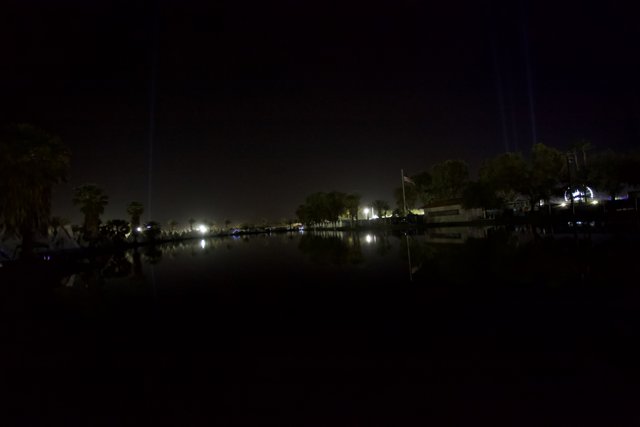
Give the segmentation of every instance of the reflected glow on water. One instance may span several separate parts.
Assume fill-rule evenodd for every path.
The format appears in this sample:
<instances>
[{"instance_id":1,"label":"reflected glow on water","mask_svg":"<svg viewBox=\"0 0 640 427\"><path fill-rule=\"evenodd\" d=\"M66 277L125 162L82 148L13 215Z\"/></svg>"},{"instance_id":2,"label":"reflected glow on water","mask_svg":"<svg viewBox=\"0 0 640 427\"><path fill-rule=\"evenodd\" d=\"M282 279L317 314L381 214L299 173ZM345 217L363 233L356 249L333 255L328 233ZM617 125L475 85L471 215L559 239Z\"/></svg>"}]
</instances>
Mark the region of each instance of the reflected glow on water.
<instances>
[{"instance_id":1,"label":"reflected glow on water","mask_svg":"<svg viewBox=\"0 0 640 427\"><path fill-rule=\"evenodd\" d=\"M127 390L140 387L140 378L149 378L163 398L170 389L166 406L171 408L177 396L191 391L189 381L204 385L187 396L186 409L203 396L227 396L230 390L240 390L232 407L241 409L257 378L261 391L246 411L250 412L273 393L260 379L281 383L292 395L275 394L275 399L291 402L301 395L321 401L317 414L329 406L320 400L335 393L337 383L367 391L374 383L391 394L361 407L385 406L393 393L408 392L402 399L411 402L428 388L427 398L452 392L457 380L470 401L460 404L471 407L478 404L478 390L499 390L488 398L498 401L528 376L530 380L515 394L524 395L545 383L553 390L550 374L557 375L563 396L566 392L567 371L573 376L576 361L597 361L593 355L603 354L602 363L589 363L595 367L593 377L578 381L580 391L587 382L609 392L611 372L618 372L622 384L635 375L638 355L627 351L638 338L636 279L627 295L615 288L638 261L638 243L602 246L537 236L525 229L485 229L444 228L404 234L372 231L354 233L330 231L199 239L142 247L123 253L98 256L61 281L50 299L35 310L25 311L13 344L4 347L20 349L15 359L33 378L29 384L60 378L61 362L65 376L77 362L77 380L70 384L84 386L89 373L101 389L113 378L127 379ZM24 332L38 329L21 327L33 313L42 313L43 326L34 339L24 339ZM353 406L353 393L346 393L340 408ZM629 360L629 376L619 370L619 361ZM539 368L541 354L547 361L557 353L557 361ZM117 383L107 390L110 397L124 389ZM23 358L25 342L35 351L32 357ZM60 342L60 353L52 354L51 347ZM332 381L323 389L318 387L326 378ZM52 394L60 395L57 380Z\"/></svg>"},{"instance_id":2,"label":"reflected glow on water","mask_svg":"<svg viewBox=\"0 0 640 427\"><path fill-rule=\"evenodd\" d=\"M394 233L387 231L348 232L334 231L238 236L179 241L156 246L143 247L95 261L94 267L64 278L59 282L69 287L90 287L98 284L110 286L115 283L133 288L150 282L153 268L154 283L160 292L178 289L252 285L256 283L270 285L308 286L312 283L332 284L337 285L344 282L388 285L392 283L422 283L429 286L442 285L459 285L470 286L485 283L558 285L578 281L601 280L600 276L615 280L611 275L621 265L632 265L639 253L638 246L602 249L594 243L577 245L574 241L557 239L547 233L535 233L525 228L508 229L497 227L451 227L447 228L430 228L420 233Z\"/></svg>"}]
</instances>

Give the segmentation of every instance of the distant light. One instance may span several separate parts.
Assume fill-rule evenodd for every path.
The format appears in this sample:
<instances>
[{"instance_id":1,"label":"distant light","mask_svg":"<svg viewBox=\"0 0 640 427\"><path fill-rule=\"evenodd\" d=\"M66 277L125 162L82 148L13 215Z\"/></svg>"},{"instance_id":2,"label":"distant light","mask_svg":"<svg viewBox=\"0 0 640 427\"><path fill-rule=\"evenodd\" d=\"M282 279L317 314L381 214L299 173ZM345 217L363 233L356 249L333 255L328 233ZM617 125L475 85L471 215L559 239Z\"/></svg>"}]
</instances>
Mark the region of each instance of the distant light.
<instances>
[{"instance_id":1,"label":"distant light","mask_svg":"<svg viewBox=\"0 0 640 427\"><path fill-rule=\"evenodd\" d=\"M137 232L142 232L142 227L138 226L136 229Z\"/></svg>"},{"instance_id":2,"label":"distant light","mask_svg":"<svg viewBox=\"0 0 640 427\"><path fill-rule=\"evenodd\" d=\"M592 201L591 202L592 205L597 205L599 203L598 200L594 200Z\"/></svg>"},{"instance_id":3,"label":"distant light","mask_svg":"<svg viewBox=\"0 0 640 427\"><path fill-rule=\"evenodd\" d=\"M365 237L366 242L368 243L372 243L373 239L371 235L367 234Z\"/></svg>"},{"instance_id":4,"label":"distant light","mask_svg":"<svg viewBox=\"0 0 640 427\"><path fill-rule=\"evenodd\" d=\"M561 207L565 207L568 205L564 202L563 202L561 203L560 204Z\"/></svg>"},{"instance_id":5,"label":"distant light","mask_svg":"<svg viewBox=\"0 0 640 427\"><path fill-rule=\"evenodd\" d=\"M147 225L146 228L149 229L152 227L149 225Z\"/></svg>"},{"instance_id":6,"label":"distant light","mask_svg":"<svg viewBox=\"0 0 640 427\"><path fill-rule=\"evenodd\" d=\"M206 242L203 238L200 242L200 247L203 249L205 249L206 245Z\"/></svg>"},{"instance_id":7,"label":"distant light","mask_svg":"<svg viewBox=\"0 0 640 427\"><path fill-rule=\"evenodd\" d=\"M364 208L363 211L365 214L366 216L369 212L369 208Z\"/></svg>"},{"instance_id":8,"label":"distant light","mask_svg":"<svg viewBox=\"0 0 640 427\"><path fill-rule=\"evenodd\" d=\"M207 232L208 230L208 229L204 224L203 226L202 224L197 227L199 231L203 234Z\"/></svg>"},{"instance_id":9,"label":"distant light","mask_svg":"<svg viewBox=\"0 0 640 427\"><path fill-rule=\"evenodd\" d=\"M592 199L594 198L594 194L593 190L589 187L585 186L585 191L581 191L580 189L576 189L572 192L569 188L565 191L564 198L568 203L572 197L576 201L585 201L587 198Z\"/></svg>"}]
</instances>

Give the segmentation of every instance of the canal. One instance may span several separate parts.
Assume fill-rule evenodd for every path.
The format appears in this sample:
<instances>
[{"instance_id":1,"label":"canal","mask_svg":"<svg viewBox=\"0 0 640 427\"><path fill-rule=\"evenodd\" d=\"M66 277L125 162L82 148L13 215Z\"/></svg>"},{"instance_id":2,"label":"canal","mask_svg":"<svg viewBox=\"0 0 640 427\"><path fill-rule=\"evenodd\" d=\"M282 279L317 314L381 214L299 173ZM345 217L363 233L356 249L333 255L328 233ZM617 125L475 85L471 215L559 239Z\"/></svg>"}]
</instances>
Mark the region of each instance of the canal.
<instances>
[{"instance_id":1,"label":"canal","mask_svg":"<svg viewBox=\"0 0 640 427\"><path fill-rule=\"evenodd\" d=\"M12 425L427 425L633 425L639 422L636 406L639 390L640 294L637 281L638 241L627 236L554 235L528 228L434 228L422 233L362 232L327 232L240 236L177 242L97 257L64 274L4 276L2 317L4 412Z\"/></svg>"}]
</instances>

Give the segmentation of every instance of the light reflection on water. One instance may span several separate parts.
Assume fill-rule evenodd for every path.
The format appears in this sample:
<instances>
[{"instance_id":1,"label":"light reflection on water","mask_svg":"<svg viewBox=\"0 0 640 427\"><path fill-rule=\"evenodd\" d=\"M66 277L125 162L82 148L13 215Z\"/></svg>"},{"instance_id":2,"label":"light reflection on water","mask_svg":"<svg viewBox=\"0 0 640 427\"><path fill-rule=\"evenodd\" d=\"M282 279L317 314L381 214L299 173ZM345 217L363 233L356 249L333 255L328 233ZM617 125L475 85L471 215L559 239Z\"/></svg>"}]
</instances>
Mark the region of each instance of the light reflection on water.
<instances>
[{"instance_id":1,"label":"light reflection on water","mask_svg":"<svg viewBox=\"0 0 640 427\"><path fill-rule=\"evenodd\" d=\"M322 400L339 390L373 390L366 396L382 394L382 399L360 404L365 408L384 406L399 393L403 402L425 401L444 393L446 420L452 415L446 400L453 399L456 406L474 407L480 395L488 395L487 402L498 402L500 412L505 394L524 396L536 391L531 413L539 408L538 394L553 393L560 383L554 402L573 394L579 397L575 407L583 408L583 385L590 384L609 398L610 389L620 390L621 400L632 394L623 388L636 373L638 355L632 344L638 339L637 292L602 292L619 283L637 265L638 242L609 244L561 239L524 229L487 228L483 229L444 228L409 234L371 231L360 233L334 232L243 236L193 240L146 247L96 259L82 271L68 276L53 298L33 311L41 314L47 327L35 328L35 339L25 339L21 328L18 341L5 347L19 349L20 382L34 384L59 378L68 381L70 371L83 380L70 383L92 399L100 394L87 392L87 378L98 378L97 386L111 396L139 387L146 379L159 391L146 399L173 409L177 401L188 409L204 395L207 405L221 397L244 413L261 406L273 394L278 401L295 402L300 395L320 402L318 413L330 406ZM350 407L357 392L344 393L336 406ZM36 342L34 355L24 358L23 342ZM272 393L278 384L292 394ZM576 391L566 387L575 374ZM57 373L41 375L46 366ZM51 394L60 395L58 380ZM28 312L16 324L22 325L29 317ZM518 409L521 401L507 402ZM497 283L512 286L493 289Z\"/></svg>"},{"instance_id":2,"label":"light reflection on water","mask_svg":"<svg viewBox=\"0 0 640 427\"><path fill-rule=\"evenodd\" d=\"M132 288L146 284L160 290L203 288L210 286L240 286L249 283L304 286L307 282L339 283L344 281L370 283L418 283L471 285L475 283L553 284L587 280L611 267L611 246L603 253L610 256L606 259L600 258L600 248L590 242L579 244L571 240L554 239L543 231L534 232L526 228L476 227L448 227L444 228L430 228L420 233L403 233L384 231L349 232L337 231L250 235L190 240L145 247L97 260L93 267L62 279L61 283L67 287L124 286L130 282ZM617 263L636 256L638 251L619 246Z\"/></svg>"}]
</instances>

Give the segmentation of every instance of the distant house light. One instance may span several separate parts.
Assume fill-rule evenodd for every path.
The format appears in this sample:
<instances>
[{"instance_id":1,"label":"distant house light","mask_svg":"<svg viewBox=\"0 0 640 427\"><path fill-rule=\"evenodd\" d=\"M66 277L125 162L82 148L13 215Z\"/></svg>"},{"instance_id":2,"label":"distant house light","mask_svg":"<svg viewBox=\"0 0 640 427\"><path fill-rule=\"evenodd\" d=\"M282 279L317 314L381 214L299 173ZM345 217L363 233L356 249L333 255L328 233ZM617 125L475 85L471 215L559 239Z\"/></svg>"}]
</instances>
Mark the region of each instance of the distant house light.
<instances>
[{"instance_id":1,"label":"distant house light","mask_svg":"<svg viewBox=\"0 0 640 427\"><path fill-rule=\"evenodd\" d=\"M569 188L565 191L564 196L565 201L568 202L573 198L574 201L583 202L588 198L593 200L594 194L593 190L589 187L585 185L585 191L581 191L580 189L575 189L571 192Z\"/></svg>"}]
</instances>

